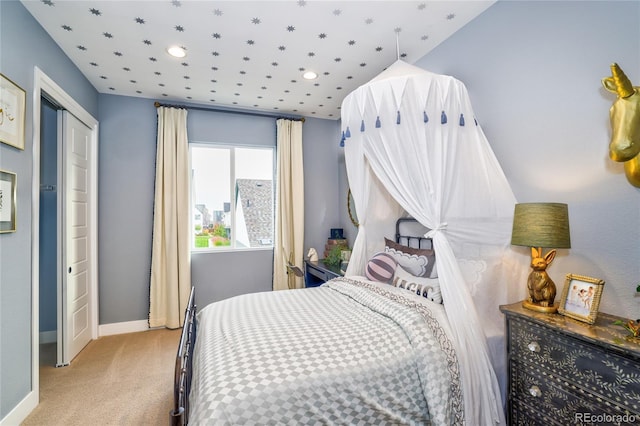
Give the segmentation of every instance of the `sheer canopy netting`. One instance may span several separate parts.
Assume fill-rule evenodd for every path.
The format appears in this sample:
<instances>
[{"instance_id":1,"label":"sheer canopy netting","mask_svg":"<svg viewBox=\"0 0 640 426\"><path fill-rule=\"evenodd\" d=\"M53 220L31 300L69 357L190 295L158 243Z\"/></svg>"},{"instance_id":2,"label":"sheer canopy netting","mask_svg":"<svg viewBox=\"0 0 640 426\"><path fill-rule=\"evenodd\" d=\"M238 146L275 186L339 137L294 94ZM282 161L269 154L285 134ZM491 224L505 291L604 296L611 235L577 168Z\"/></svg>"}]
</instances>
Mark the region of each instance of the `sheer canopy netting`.
<instances>
[{"instance_id":1,"label":"sheer canopy netting","mask_svg":"<svg viewBox=\"0 0 640 426\"><path fill-rule=\"evenodd\" d=\"M503 321L498 305L522 299L528 260L509 246L515 197L474 115L465 86L453 77L435 74L397 60L385 71L347 96L342 104L342 126L348 179L360 225L346 275L363 275L366 262L376 252L384 249L384 237L393 238L395 220L401 215L410 215L431 231L425 235L432 237L436 256L436 266L446 310L460 357L467 424L505 423L498 383L492 364L504 370L504 361L500 362L490 356L485 336L503 334Z\"/></svg>"}]
</instances>

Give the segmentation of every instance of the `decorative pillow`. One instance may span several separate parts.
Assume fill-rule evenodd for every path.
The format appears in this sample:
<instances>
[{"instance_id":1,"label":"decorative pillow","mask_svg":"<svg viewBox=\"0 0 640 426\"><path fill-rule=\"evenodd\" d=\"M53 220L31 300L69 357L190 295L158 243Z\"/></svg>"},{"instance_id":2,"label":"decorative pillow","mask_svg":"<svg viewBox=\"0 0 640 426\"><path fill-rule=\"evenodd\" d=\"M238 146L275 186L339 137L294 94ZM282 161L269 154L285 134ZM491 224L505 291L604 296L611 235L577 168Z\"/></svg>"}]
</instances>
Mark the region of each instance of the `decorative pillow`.
<instances>
[{"instance_id":1,"label":"decorative pillow","mask_svg":"<svg viewBox=\"0 0 640 426\"><path fill-rule=\"evenodd\" d=\"M389 239L385 238L385 252L389 253L394 256L396 262L412 275L419 277L437 278L437 273L435 262L435 252L431 249L419 249L406 246L397 243Z\"/></svg>"},{"instance_id":2,"label":"decorative pillow","mask_svg":"<svg viewBox=\"0 0 640 426\"><path fill-rule=\"evenodd\" d=\"M395 271L392 285L396 287L405 289L423 297L427 298L436 303L441 304L443 300L439 283L439 279L435 278L417 277L411 274L398 265Z\"/></svg>"},{"instance_id":3,"label":"decorative pillow","mask_svg":"<svg viewBox=\"0 0 640 426\"><path fill-rule=\"evenodd\" d=\"M376 281L384 283L390 283L396 269L397 263L393 256L384 252L380 252L371 257L366 266L365 274L368 279L372 281Z\"/></svg>"}]
</instances>

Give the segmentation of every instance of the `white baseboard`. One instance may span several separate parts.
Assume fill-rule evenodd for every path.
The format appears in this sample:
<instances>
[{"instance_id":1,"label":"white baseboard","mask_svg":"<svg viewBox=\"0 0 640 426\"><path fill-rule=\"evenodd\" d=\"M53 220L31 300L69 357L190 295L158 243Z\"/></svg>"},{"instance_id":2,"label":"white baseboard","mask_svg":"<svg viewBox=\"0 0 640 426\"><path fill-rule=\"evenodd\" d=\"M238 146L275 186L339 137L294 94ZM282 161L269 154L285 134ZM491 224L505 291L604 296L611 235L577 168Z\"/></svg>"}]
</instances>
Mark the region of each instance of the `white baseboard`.
<instances>
[{"instance_id":1,"label":"white baseboard","mask_svg":"<svg viewBox=\"0 0 640 426\"><path fill-rule=\"evenodd\" d=\"M138 321L134 321L99 325L99 336L103 336L145 331L149 329L147 320L140 320ZM39 333L39 340L40 344L52 343L57 341L57 333L56 329L51 331L44 331Z\"/></svg>"},{"instance_id":2,"label":"white baseboard","mask_svg":"<svg viewBox=\"0 0 640 426\"><path fill-rule=\"evenodd\" d=\"M0 420L0 426L13 426L20 425L35 408L38 404L38 400L37 393L32 390L32 391L27 394L24 399L13 408L5 417Z\"/></svg>"},{"instance_id":3,"label":"white baseboard","mask_svg":"<svg viewBox=\"0 0 640 426\"><path fill-rule=\"evenodd\" d=\"M56 330L53 330L49 331L41 331L39 334L39 342L40 344L44 344L53 343L57 341L57 332Z\"/></svg>"},{"instance_id":4,"label":"white baseboard","mask_svg":"<svg viewBox=\"0 0 640 426\"><path fill-rule=\"evenodd\" d=\"M147 320L138 320L136 321L123 322L117 323L105 324L99 325L99 336L104 336L137 332L149 330L149 325Z\"/></svg>"}]
</instances>

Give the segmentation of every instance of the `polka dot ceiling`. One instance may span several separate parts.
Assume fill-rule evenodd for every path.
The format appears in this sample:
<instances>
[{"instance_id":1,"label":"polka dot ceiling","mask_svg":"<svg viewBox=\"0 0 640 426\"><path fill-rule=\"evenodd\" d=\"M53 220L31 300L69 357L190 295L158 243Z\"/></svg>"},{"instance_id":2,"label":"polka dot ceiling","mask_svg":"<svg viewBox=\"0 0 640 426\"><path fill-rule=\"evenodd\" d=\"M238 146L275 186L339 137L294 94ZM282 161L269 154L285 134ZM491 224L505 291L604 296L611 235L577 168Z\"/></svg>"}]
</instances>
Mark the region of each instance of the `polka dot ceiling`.
<instances>
[{"instance_id":1,"label":"polka dot ceiling","mask_svg":"<svg viewBox=\"0 0 640 426\"><path fill-rule=\"evenodd\" d=\"M102 1L22 0L24 5L100 93L148 98L162 102L195 104L223 108L259 110L277 114L334 119L340 118L340 104L346 95L378 74L399 58L412 64L495 2L489 1L193 1L176 0L134 1ZM186 55L181 58L170 56L166 50L172 46L181 47ZM308 80L302 77L306 71L313 71L318 77Z\"/></svg>"}]
</instances>

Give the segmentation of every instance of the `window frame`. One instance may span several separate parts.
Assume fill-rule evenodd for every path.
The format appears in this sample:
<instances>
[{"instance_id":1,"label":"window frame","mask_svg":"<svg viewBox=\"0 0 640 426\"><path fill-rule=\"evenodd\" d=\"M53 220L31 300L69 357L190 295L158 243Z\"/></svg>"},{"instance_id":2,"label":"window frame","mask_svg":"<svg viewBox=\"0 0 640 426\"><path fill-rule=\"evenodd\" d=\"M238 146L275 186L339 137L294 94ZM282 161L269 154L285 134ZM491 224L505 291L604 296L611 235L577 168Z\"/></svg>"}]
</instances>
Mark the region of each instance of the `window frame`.
<instances>
[{"instance_id":1,"label":"window frame","mask_svg":"<svg viewBox=\"0 0 640 426\"><path fill-rule=\"evenodd\" d=\"M190 253L214 253L273 250L275 246L275 196L276 174L277 165L276 162L276 146L267 145L235 144L215 142L189 141L189 211ZM223 149L229 150L229 170L230 176L229 189L231 196L230 204L231 224L231 228L230 239L232 243L230 246L199 248L195 248L195 234L191 232L194 228L194 210L195 210L193 181L192 148L200 148ZM245 149L270 150L272 155L272 197L273 207L272 212L273 234L272 245L263 247L236 247L236 207L237 201L235 191L236 171L235 163L236 149Z\"/></svg>"}]
</instances>

